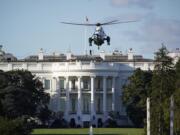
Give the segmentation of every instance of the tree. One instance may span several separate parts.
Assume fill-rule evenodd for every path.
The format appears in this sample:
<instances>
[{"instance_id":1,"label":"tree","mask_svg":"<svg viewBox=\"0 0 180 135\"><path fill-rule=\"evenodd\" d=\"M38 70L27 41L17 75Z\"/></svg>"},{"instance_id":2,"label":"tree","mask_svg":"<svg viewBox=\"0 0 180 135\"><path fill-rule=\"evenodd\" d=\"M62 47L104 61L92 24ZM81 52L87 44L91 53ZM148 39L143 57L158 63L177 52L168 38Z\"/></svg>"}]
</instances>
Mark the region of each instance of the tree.
<instances>
[{"instance_id":1,"label":"tree","mask_svg":"<svg viewBox=\"0 0 180 135\"><path fill-rule=\"evenodd\" d=\"M31 128L29 128L27 123L21 118L18 118L11 120L7 118L0 117L0 134L3 135L30 135L31 131Z\"/></svg>"},{"instance_id":2,"label":"tree","mask_svg":"<svg viewBox=\"0 0 180 135\"><path fill-rule=\"evenodd\" d=\"M123 99L123 103L126 107L126 110L127 114L136 127L143 127L144 125L144 121L146 117L146 101L147 95L149 95L151 88L152 71L143 71L140 69L136 69L133 74L133 75L128 78L128 83L123 86Z\"/></svg>"},{"instance_id":3,"label":"tree","mask_svg":"<svg viewBox=\"0 0 180 135\"><path fill-rule=\"evenodd\" d=\"M110 113L109 111L108 118L105 123L105 126L108 127L114 128L118 126L117 125L118 113L114 111L111 111Z\"/></svg>"},{"instance_id":4,"label":"tree","mask_svg":"<svg viewBox=\"0 0 180 135\"><path fill-rule=\"evenodd\" d=\"M151 101L151 110L151 134L162 135L170 134L169 133L169 108L170 98L174 91L175 87L175 77L174 66L172 62L172 57L171 59L168 55L168 51L165 46L162 46L162 48L160 48L158 52L155 53L155 67L153 73L152 82Z\"/></svg>"},{"instance_id":5,"label":"tree","mask_svg":"<svg viewBox=\"0 0 180 135\"><path fill-rule=\"evenodd\" d=\"M168 56L168 51L164 45L155 54L155 67L152 73L145 77L143 77L145 72L138 69L137 69L131 77L129 77L129 83L124 86L123 97L123 101L126 106L127 106L127 110L126 110L128 115L134 124L138 124L143 123L143 118L145 118L145 102L146 96L149 96L151 100L151 115L151 134L156 135L167 135L169 134L170 124L170 98L173 94L175 101L175 131L176 133L180 133L180 117L179 119L180 110L180 60L176 63L175 67L172 61L172 60L173 59Z\"/></svg>"},{"instance_id":6,"label":"tree","mask_svg":"<svg viewBox=\"0 0 180 135\"><path fill-rule=\"evenodd\" d=\"M14 119L18 117L26 116L26 118L39 116L39 114L43 108L47 109L47 105L49 101L50 96L46 93L44 91L42 83L40 82L38 78L34 78L36 77L30 73L32 72L21 70L16 70L18 71L1 72L3 71L0 72L1 80L3 80L0 84L0 103L2 112L1 116L6 117L12 119Z\"/></svg>"},{"instance_id":7,"label":"tree","mask_svg":"<svg viewBox=\"0 0 180 135\"><path fill-rule=\"evenodd\" d=\"M43 106L45 107L41 107L39 110L39 112L37 116L41 121L43 125L46 125L46 123L49 119L52 113L48 108L47 106Z\"/></svg>"},{"instance_id":8,"label":"tree","mask_svg":"<svg viewBox=\"0 0 180 135\"><path fill-rule=\"evenodd\" d=\"M1 93L1 89L3 89L8 86L8 75L4 72L0 70L0 91ZM0 101L0 116L4 114L3 107L1 101L0 99ZM2 95L0 93L0 98L1 100L2 99Z\"/></svg>"},{"instance_id":9,"label":"tree","mask_svg":"<svg viewBox=\"0 0 180 135\"><path fill-rule=\"evenodd\" d=\"M175 109L174 114L175 114L174 118L174 122L175 132L176 134L180 133L180 116L179 118L180 110L180 58L179 60L176 64L175 67L176 71L175 69L176 73L176 78L175 91L173 95L174 95L175 108L174 111Z\"/></svg>"}]
</instances>

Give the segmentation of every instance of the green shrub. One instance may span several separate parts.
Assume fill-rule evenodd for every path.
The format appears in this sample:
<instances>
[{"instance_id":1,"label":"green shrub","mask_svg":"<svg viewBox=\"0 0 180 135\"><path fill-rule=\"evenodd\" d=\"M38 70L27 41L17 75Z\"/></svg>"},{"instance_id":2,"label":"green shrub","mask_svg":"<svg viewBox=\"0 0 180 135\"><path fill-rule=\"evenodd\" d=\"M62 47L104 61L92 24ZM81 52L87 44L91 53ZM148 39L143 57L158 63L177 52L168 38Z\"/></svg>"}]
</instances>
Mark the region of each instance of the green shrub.
<instances>
[{"instance_id":1,"label":"green shrub","mask_svg":"<svg viewBox=\"0 0 180 135\"><path fill-rule=\"evenodd\" d=\"M23 119L19 118L12 120L11 120L7 118L0 117L0 135L30 135L31 131L30 127L29 129L28 126L28 125Z\"/></svg>"}]
</instances>

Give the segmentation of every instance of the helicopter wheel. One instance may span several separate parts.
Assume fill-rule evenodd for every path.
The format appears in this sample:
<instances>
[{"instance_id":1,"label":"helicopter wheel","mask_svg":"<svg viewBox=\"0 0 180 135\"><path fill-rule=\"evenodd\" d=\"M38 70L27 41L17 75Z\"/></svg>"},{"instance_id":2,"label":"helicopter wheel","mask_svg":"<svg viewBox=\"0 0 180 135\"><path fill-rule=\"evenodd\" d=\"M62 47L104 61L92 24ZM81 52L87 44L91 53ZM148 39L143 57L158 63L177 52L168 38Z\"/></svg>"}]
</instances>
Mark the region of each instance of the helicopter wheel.
<instances>
[{"instance_id":1,"label":"helicopter wheel","mask_svg":"<svg viewBox=\"0 0 180 135\"><path fill-rule=\"evenodd\" d=\"M89 46L92 46L92 43L93 39L91 38L89 38Z\"/></svg>"},{"instance_id":2,"label":"helicopter wheel","mask_svg":"<svg viewBox=\"0 0 180 135\"><path fill-rule=\"evenodd\" d=\"M107 44L110 45L110 37L108 35L106 39L107 40Z\"/></svg>"}]
</instances>

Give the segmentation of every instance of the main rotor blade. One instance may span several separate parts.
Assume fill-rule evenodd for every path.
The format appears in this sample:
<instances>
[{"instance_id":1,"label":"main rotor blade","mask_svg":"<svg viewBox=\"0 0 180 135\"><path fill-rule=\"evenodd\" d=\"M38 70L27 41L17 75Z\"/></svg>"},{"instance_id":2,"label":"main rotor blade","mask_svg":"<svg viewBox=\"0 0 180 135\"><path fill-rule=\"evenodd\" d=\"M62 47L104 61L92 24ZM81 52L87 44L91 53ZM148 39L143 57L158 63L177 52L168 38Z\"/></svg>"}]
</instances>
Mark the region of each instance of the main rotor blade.
<instances>
[{"instance_id":1,"label":"main rotor blade","mask_svg":"<svg viewBox=\"0 0 180 135\"><path fill-rule=\"evenodd\" d=\"M118 21L119 20L112 20L114 21L104 22L106 23L101 23L101 25L105 25L110 23L114 23Z\"/></svg>"},{"instance_id":2,"label":"main rotor blade","mask_svg":"<svg viewBox=\"0 0 180 135\"><path fill-rule=\"evenodd\" d=\"M62 22L60 23L72 25L77 25L90 26L96 26L96 24L83 23L74 23L66 22Z\"/></svg>"},{"instance_id":3,"label":"main rotor blade","mask_svg":"<svg viewBox=\"0 0 180 135\"><path fill-rule=\"evenodd\" d=\"M121 21L109 23L103 24L101 25L112 25L116 24L125 23L137 22L139 20L136 20L132 21Z\"/></svg>"}]
</instances>

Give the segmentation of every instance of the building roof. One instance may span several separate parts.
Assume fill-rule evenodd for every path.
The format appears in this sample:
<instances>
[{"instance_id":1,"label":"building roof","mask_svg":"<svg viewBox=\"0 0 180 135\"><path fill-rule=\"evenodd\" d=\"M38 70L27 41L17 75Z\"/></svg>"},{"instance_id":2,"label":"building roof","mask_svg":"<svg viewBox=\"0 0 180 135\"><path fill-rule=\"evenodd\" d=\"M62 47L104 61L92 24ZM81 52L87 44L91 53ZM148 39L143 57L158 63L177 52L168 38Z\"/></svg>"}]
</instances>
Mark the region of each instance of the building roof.
<instances>
[{"instance_id":1,"label":"building roof","mask_svg":"<svg viewBox=\"0 0 180 135\"><path fill-rule=\"evenodd\" d=\"M95 61L99 62L101 61L108 62L153 62L153 60L151 59L146 59L144 58L140 55L134 55L133 59L129 60L127 55L105 55L105 56L104 60L101 56L97 55L71 55L71 58L67 58L67 56L63 54L58 56L50 55L45 55L43 58L43 60L39 60L38 57L38 55L33 55L29 56L24 59L18 60L20 61L24 61L31 62L35 61L50 62L60 62L77 61Z\"/></svg>"},{"instance_id":2,"label":"building roof","mask_svg":"<svg viewBox=\"0 0 180 135\"><path fill-rule=\"evenodd\" d=\"M10 53L6 53L3 51L2 50L2 46L0 49L1 53L0 54L0 61L7 62L5 61L10 62L10 61L13 62L61 62L78 61L93 61L102 62L100 61L109 62L153 62L153 59L147 59L142 57L144 56L140 55L133 55L132 50L129 51L132 51L127 54L122 54L122 52L117 51L117 50L112 53L108 53L102 52L98 55L75 55L70 52L69 52L66 54L64 54L54 53L50 55L46 55L43 53L43 49L40 49L40 51L38 55L31 55L26 57L22 59L18 59L11 54ZM129 57L130 54L133 57Z\"/></svg>"},{"instance_id":3,"label":"building roof","mask_svg":"<svg viewBox=\"0 0 180 135\"><path fill-rule=\"evenodd\" d=\"M133 62L131 61L136 62L134 61L139 62L153 62L153 60L151 59L142 58L144 57L141 55L135 55L134 54L133 59L128 59L128 55L106 55L105 57L105 61L118 62Z\"/></svg>"}]
</instances>

